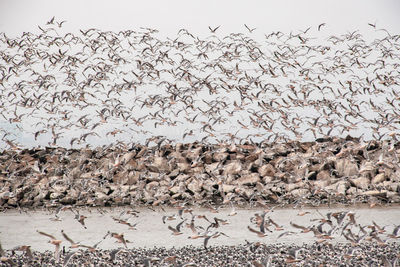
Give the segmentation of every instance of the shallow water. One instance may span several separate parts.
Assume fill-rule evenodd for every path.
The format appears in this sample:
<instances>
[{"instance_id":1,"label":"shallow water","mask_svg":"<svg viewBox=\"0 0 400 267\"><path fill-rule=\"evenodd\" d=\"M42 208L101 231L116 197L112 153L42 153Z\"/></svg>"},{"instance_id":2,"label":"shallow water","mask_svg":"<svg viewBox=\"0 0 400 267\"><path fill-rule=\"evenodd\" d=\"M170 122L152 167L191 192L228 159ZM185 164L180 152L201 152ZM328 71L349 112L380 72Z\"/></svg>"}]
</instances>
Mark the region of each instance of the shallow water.
<instances>
[{"instance_id":1,"label":"shallow water","mask_svg":"<svg viewBox=\"0 0 400 267\"><path fill-rule=\"evenodd\" d=\"M63 211L59 214L61 221L52 221L54 213L46 211L34 211L26 213L20 213L16 211L8 211L0 214L0 239L4 249L11 249L16 246L25 244L30 245L33 250L41 251L54 249L53 245L46 242L50 239L37 233L37 230L48 233L63 241L62 244L67 250L70 244L61 236L61 229L65 231L72 240L87 245L93 245L100 240L109 231L119 233L124 233L125 238L130 241L127 248L138 247L158 247L162 246L168 248L188 245L203 246L203 239L188 239L193 233L188 227L183 227L182 234L174 237L168 228L168 224L174 227L182 220L178 219L162 223L162 216L177 214L177 209L168 208L164 211L160 210L156 212L148 209L140 209L138 216L129 218L129 223L137 223L136 230L130 230L128 226L115 222L111 217L119 217L120 213L127 210L126 208L113 208L103 210L104 214L100 213L98 209L82 209L79 213L88 217L85 221L86 229L74 218L74 214L70 211ZM230 224L221 226L217 229L230 237L222 236L210 239L209 245L236 245L245 243L245 241L260 241L268 243L291 243L296 244L311 243L316 240L312 232L304 233L290 225L291 221L303 226L318 225L317 221L311 220L320 218L328 212L343 211L352 211L356 213L355 218L357 223L363 225L371 225L373 221L382 226L386 226L386 233L379 236L384 240L393 241L385 235L392 232L395 224L400 224L400 207L395 207L380 207L371 209L365 207L323 208L313 209L305 208L300 211L311 212L303 216L298 215L299 209L276 209L266 215L283 227L284 231L275 231L273 226L269 228L274 231L262 238L249 231L247 226L257 227L249 221L257 213L261 213L261 209L237 209L236 216L227 216L231 212L231 208L221 209L217 214L205 209L194 209L193 214L204 214L211 220L215 217L228 220ZM108 237L97 247L103 249L112 249L122 246L112 238ZM196 218L195 224L206 228L210 224L204 220ZM345 242L339 231L332 235L336 238L331 242ZM287 230L297 232L295 234L278 238L279 234ZM191 218L191 214L183 214L189 223ZM353 232L358 234L359 228L352 226ZM124 214L121 218L127 219L129 215ZM328 230L329 226L325 225L323 230Z\"/></svg>"}]
</instances>

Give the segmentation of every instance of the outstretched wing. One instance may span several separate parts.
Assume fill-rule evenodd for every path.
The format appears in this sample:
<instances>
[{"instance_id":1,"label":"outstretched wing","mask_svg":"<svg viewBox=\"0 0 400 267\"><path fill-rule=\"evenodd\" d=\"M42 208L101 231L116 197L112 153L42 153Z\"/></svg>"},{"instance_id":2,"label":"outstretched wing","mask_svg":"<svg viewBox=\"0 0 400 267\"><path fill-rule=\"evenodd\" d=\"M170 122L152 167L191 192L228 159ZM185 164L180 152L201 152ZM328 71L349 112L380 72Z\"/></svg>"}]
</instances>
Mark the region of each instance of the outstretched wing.
<instances>
[{"instance_id":1,"label":"outstretched wing","mask_svg":"<svg viewBox=\"0 0 400 267\"><path fill-rule=\"evenodd\" d=\"M40 234L48 237L55 240L56 238L52 235L45 233L41 231L37 230L38 233Z\"/></svg>"},{"instance_id":2,"label":"outstretched wing","mask_svg":"<svg viewBox=\"0 0 400 267\"><path fill-rule=\"evenodd\" d=\"M180 231L176 231L178 230L170 226L168 226L168 229L174 232L175 233L179 232Z\"/></svg>"},{"instance_id":3,"label":"outstretched wing","mask_svg":"<svg viewBox=\"0 0 400 267\"><path fill-rule=\"evenodd\" d=\"M290 222L290 225L294 227L299 229L306 230L307 228L303 226L296 224L292 222Z\"/></svg>"},{"instance_id":4,"label":"outstretched wing","mask_svg":"<svg viewBox=\"0 0 400 267\"><path fill-rule=\"evenodd\" d=\"M66 240L72 244L76 243L75 242L67 236L63 230L61 230L61 232L63 236Z\"/></svg>"},{"instance_id":5,"label":"outstretched wing","mask_svg":"<svg viewBox=\"0 0 400 267\"><path fill-rule=\"evenodd\" d=\"M207 249L207 245L209 240L211 237L212 236L207 236L204 240L204 248Z\"/></svg>"},{"instance_id":6,"label":"outstretched wing","mask_svg":"<svg viewBox=\"0 0 400 267\"><path fill-rule=\"evenodd\" d=\"M248 229L252 232L259 234L261 233L261 232L254 229L249 226L248 225Z\"/></svg>"}]
</instances>

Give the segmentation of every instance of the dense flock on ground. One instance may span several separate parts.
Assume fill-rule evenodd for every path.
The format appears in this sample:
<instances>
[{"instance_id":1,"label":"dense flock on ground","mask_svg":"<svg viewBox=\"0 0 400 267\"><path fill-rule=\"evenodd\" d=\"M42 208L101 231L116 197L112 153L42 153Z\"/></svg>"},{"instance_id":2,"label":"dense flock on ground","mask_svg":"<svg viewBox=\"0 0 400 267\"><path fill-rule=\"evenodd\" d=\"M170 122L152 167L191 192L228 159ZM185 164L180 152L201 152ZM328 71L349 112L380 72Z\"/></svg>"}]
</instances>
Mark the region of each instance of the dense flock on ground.
<instances>
[{"instance_id":1,"label":"dense flock on ground","mask_svg":"<svg viewBox=\"0 0 400 267\"><path fill-rule=\"evenodd\" d=\"M185 267L206 266L244 266L249 267L284 266L389 266L396 266L399 248L398 243L384 248L374 244L365 244L355 248L348 244L341 244L330 246L316 244L310 245L296 246L261 244L251 244L239 246L229 246L211 247L207 252L202 248L191 246L180 249L172 249L168 250L164 248L142 249L118 250L92 252L88 251L80 251L73 254L67 254L69 257L66 266L91 266L92 263L98 266L177 266ZM20 265L28 263L32 266L63 266L63 261L57 264L51 251L45 253L33 253L37 260L32 260L23 255L15 255L16 263ZM296 260L288 260L291 254L296 254Z\"/></svg>"},{"instance_id":2,"label":"dense flock on ground","mask_svg":"<svg viewBox=\"0 0 400 267\"><path fill-rule=\"evenodd\" d=\"M360 143L358 139L331 139L305 143L291 142L260 147L256 145L225 145L183 144L148 147L139 145L126 149L113 147L90 149L66 149L62 148L30 149L19 151L5 151L0 154L0 202L1 208L30 207L55 207L59 205L96 206L137 205L174 205L184 203L203 206L210 205L232 204L247 206L255 203L290 204L303 204L312 205L340 203L368 203L372 204L400 203L400 170L398 162L399 150L398 144L389 141Z\"/></svg>"}]
</instances>

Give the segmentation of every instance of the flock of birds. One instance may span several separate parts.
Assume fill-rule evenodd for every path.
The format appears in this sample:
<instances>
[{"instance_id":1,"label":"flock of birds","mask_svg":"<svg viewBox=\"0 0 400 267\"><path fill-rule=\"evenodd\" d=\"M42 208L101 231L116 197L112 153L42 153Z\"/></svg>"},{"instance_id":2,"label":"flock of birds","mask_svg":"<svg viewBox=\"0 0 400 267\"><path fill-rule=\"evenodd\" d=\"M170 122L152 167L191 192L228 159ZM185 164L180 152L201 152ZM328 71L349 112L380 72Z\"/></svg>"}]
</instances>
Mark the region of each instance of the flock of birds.
<instances>
[{"instance_id":1,"label":"flock of birds","mask_svg":"<svg viewBox=\"0 0 400 267\"><path fill-rule=\"evenodd\" d=\"M304 226L296 222L296 218L292 218L290 222L290 229L281 225L278 216L273 214L275 207L264 206L263 210L250 218L248 228L250 234L255 234L261 239L271 236L274 232L278 233L275 242L285 236L313 233L316 243L332 247L332 241L339 242L340 238L347 240L352 245L344 257L351 258L363 242L374 242L379 246L386 246L390 240L394 241L400 239L400 225L394 225L391 231L389 225L382 226L373 221L367 225L361 225L357 220L356 212L350 211L329 212L324 215L316 209L317 217L310 218L310 225ZM159 222L166 226L165 228L171 231L171 235L176 236L189 233L187 239L203 239L203 246L206 252L209 248L208 243L213 239L223 236L229 238L231 237L222 231L225 226L230 224L230 218L239 214L233 205L231 211L227 214L227 218L222 218L218 214L220 209L213 207L209 207L209 213L216 215L212 218L204 213L199 213L191 208L184 205L179 205L174 213L168 212L161 208L165 213ZM91 246L73 241L64 230L60 230L63 240L52 234L37 230L37 233L45 237L55 247L54 258L56 262L66 266L73 257L80 255L83 249L93 252L100 250L99 245L107 238L112 238L121 245L109 252L109 261L114 263L119 253L129 253L128 244L132 242L127 240L123 233L108 231L98 242ZM118 216L110 216L116 223L126 225L128 230L137 230L137 221L134 225L131 218L138 219L140 211L133 209L123 210ZM7 255L0 247L1 262L13 264L12 259L16 251L24 252L26 257L30 259L35 258L28 244L24 244L11 249L11 255ZM61 212L71 211L77 221L86 229L84 220L86 216L81 215L78 210L71 206L63 206L56 210L50 220L60 220ZM301 262L299 256L304 248L300 247L288 250L285 261L287 264ZM260 242L249 242L245 240L250 252L253 252L266 243ZM300 209L296 215L300 217L307 216L312 212ZM155 259L147 258L145 266L150 266L151 261L163 261L167 259ZM253 266L272 266L257 262L253 262ZM63 244L64 240L70 244L67 249ZM101 210L104 215L108 211ZM179 221L174 227L174 221ZM271 262L272 258L267 259Z\"/></svg>"},{"instance_id":2,"label":"flock of birds","mask_svg":"<svg viewBox=\"0 0 400 267\"><path fill-rule=\"evenodd\" d=\"M260 40L252 37L257 29L244 24L244 33L234 33L224 36L218 36L220 27L209 27L210 35L203 38L181 28L174 38L159 38L155 29L145 28L115 32L91 28L77 33L61 34L64 21L57 21L54 17L44 26L38 26L39 33L25 32L20 36L12 38L0 32L0 147L14 149L34 145L76 147L114 143L124 145L131 142L153 143L199 141L206 143L241 142L284 142L288 140L316 139L321 137L356 135L366 139L381 139L396 136L400 128L400 106L399 35L394 35L372 24L368 25L373 34L373 40L366 39L357 31L326 38L317 37L329 26L324 24L294 33L271 32ZM390 231L375 223L364 225L357 223L354 211L327 213L307 226L300 225L293 220L290 224L293 229L286 229L269 216L271 211L267 209L251 217L248 227L249 232L263 239L275 231L281 231L278 238L312 231L318 243L327 243L334 238L343 237L355 247L366 240L385 246L387 239L400 239L400 224ZM163 216L161 221L174 237L190 231L189 239L202 239L206 251L210 240L223 236L229 238L222 230L230 219L216 216L211 219L182 205L176 214ZM110 252L112 263L120 252L127 251L129 241L120 233L109 231L93 247L75 242L61 229L61 235L70 244L69 251L65 251L64 241L51 234L38 230L55 248L55 259L58 263L62 257L64 266L79 252L80 247L95 252L104 239L111 237L123 246ZM126 225L129 230L136 230L136 225L128 220L138 216L137 210L112 218L116 223ZM69 209L84 229L86 216L68 205L57 210L52 220L60 220L59 213ZM299 249L288 251L287 263L298 262ZM21 245L10 251L24 251L28 258L34 258L29 245ZM1 262L13 264L12 258L3 251L0 246ZM270 266L269 263L254 262L253 266ZM237 216L234 207L228 216ZM250 249L261 244L248 243ZM306 216L307 212L299 212L298 216ZM146 259L148 267L153 259ZM354 254L349 250L348 258Z\"/></svg>"},{"instance_id":3,"label":"flock of birds","mask_svg":"<svg viewBox=\"0 0 400 267\"><path fill-rule=\"evenodd\" d=\"M210 35L204 38L197 36L185 29L180 29L174 38L158 38L156 29L144 28L114 32L92 28L75 33L62 34L64 21L57 21L54 17L44 26L38 26L39 33L25 32L20 37L10 37L4 32L0 33L0 115L1 147L15 149L25 146L48 146L81 147L86 145L125 144L132 142L150 143L199 141L212 143L247 140L253 142L283 142L289 139L308 140L329 136L360 136L364 139L381 139L399 131L400 116L399 65L400 35L393 35L384 29L378 29L375 24L367 25L371 32L369 39L356 31L325 38L320 37L329 25L323 24L293 33L272 32L261 39L251 38L258 30L244 24L243 32L220 36L220 27L209 27Z\"/></svg>"}]
</instances>

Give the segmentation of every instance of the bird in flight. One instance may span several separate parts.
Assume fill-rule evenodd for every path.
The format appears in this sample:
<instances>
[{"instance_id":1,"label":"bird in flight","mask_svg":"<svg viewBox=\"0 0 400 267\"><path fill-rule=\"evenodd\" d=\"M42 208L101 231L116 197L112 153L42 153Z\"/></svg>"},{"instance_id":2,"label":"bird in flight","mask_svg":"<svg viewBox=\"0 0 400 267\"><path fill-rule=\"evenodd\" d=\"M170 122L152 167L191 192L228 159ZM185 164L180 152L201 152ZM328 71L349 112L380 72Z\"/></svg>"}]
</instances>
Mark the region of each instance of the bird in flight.
<instances>
[{"instance_id":1,"label":"bird in flight","mask_svg":"<svg viewBox=\"0 0 400 267\"><path fill-rule=\"evenodd\" d=\"M318 27L318 31L320 31L322 27L326 25L326 23L321 23Z\"/></svg>"},{"instance_id":2,"label":"bird in flight","mask_svg":"<svg viewBox=\"0 0 400 267\"><path fill-rule=\"evenodd\" d=\"M55 17L54 16L50 19L51 20L46 23L47 25L54 24Z\"/></svg>"},{"instance_id":3,"label":"bird in flight","mask_svg":"<svg viewBox=\"0 0 400 267\"><path fill-rule=\"evenodd\" d=\"M22 245L17 247L11 250L14 251L22 251L26 253L26 256L32 259L33 257L32 253L30 249L30 246L26 245Z\"/></svg>"},{"instance_id":4,"label":"bird in flight","mask_svg":"<svg viewBox=\"0 0 400 267\"><path fill-rule=\"evenodd\" d=\"M70 249L71 248L77 248L81 245L79 243L75 242L70 238L67 235L64 231L65 230L61 230L61 232L63 236L67 241L71 243Z\"/></svg>"},{"instance_id":5,"label":"bird in flight","mask_svg":"<svg viewBox=\"0 0 400 267\"><path fill-rule=\"evenodd\" d=\"M216 32L220 27L221 26L217 26L217 27L213 29L209 26L208 27L211 32L212 33L216 33Z\"/></svg>"},{"instance_id":6,"label":"bird in flight","mask_svg":"<svg viewBox=\"0 0 400 267\"><path fill-rule=\"evenodd\" d=\"M111 237L115 238L116 240L117 238L117 242L122 243L125 247L126 249L127 247L127 241L124 237L124 234L112 233L110 233Z\"/></svg>"},{"instance_id":7,"label":"bird in flight","mask_svg":"<svg viewBox=\"0 0 400 267\"><path fill-rule=\"evenodd\" d=\"M186 220L186 219L182 221L174 228L170 226L168 226L168 229L171 230L173 235L178 235L182 234L181 229L180 229L182 225Z\"/></svg>"},{"instance_id":8,"label":"bird in flight","mask_svg":"<svg viewBox=\"0 0 400 267\"><path fill-rule=\"evenodd\" d=\"M114 217L111 218L118 223L123 224L129 226L129 229L133 230L137 229L135 228L137 224L138 223L132 224L130 223L126 220L121 219Z\"/></svg>"},{"instance_id":9,"label":"bird in flight","mask_svg":"<svg viewBox=\"0 0 400 267\"><path fill-rule=\"evenodd\" d=\"M83 220L87 219L87 217L78 213L80 212L78 210L76 215L75 213L75 218L86 230L87 228L85 224L85 221Z\"/></svg>"},{"instance_id":10,"label":"bird in flight","mask_svg":"<svg viewBox=\"0 0 400 267\"><path fill-rule=\"evenodd\" d=\"M245 24L244 25L251 34L255 29L256 31L256 28L254 28L252 29Z\"/></svg>"},{"instance_id":11,"label":"bird in flight","mask_svg":"<svg viewBox=\"0 0 400 267\"><path fill-rule=\"evenodd\" d=\"M257 234L259 237L264 237L268 235L264 232L256 230L249 226L248 227L249 231L250 231Z\"/></svg>"},{"instance_id":12,"label":"bird in flight","mask_svg":"<svg viewBox=\"0 0 400 267\"><path fill-rule=\"evenodd\" d=\"M45 236L49 237L51 240L47 242L55 245L55 252L54 256L57 262L59 261L60 253L59 255L60 245L62 242L62 241L57 239L52 235L42 232L37 230L38 233Z\"/></svg>"},{"instance_id":13,"label":"bird in flight","mask_svg":"<svg viewBox=\"0 0 400 267\"><path fill-rule=\"evenodd\" d=\"M64 20L65 21L57 22L56 22L59 28L61 28L63 23L68 22Z\"/></svg>"},{"instance_id":14,"label":"bird in flight","mask_svg":"<svg viewBox=\"0 0 400 267\"><path fill-rule=\"evenodd\" d=\"M67 254L66 255L64 258L63 266L67 266L68 262L77 254L79 254L79 251L73 251L75 252L71 252Z\"/></svg>"}]
</instances>

